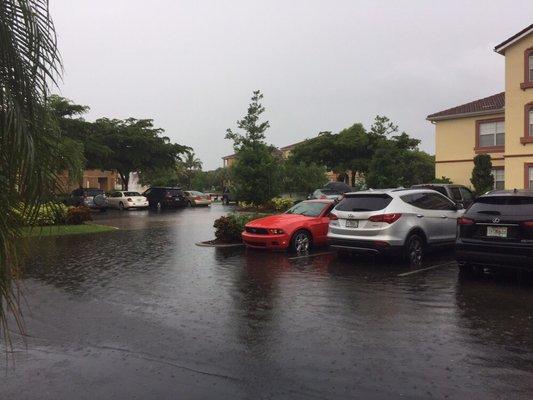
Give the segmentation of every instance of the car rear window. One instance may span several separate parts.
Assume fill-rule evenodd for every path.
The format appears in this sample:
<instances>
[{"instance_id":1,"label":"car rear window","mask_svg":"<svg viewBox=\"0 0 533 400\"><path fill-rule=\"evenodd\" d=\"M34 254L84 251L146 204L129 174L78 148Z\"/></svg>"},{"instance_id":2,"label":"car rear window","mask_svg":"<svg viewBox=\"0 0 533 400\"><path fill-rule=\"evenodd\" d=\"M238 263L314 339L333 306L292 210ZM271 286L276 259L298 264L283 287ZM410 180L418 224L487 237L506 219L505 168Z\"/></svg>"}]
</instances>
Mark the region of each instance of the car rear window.
<instances>
[{"instance_id":1,"label":"car rear window","mask_svg":"<svg viewBox=\"0 0 533 400\"><path fill-rule=\"evenodd\" d=\"M178 189L169 189L168 192L171 196L176 196L181 195L183 194L182 190Z\"/></svg>"},{"instance_id":2,"label":"car rear window","mask_svg":"<svg viewBox=\"0 0 533 400\"><path fill-rule=\"evenodd\" d=\"M124 195L127 196L133 196L133 197L137 196L141 196L140 193L136 192L124 192Z\"/></svg>"},{"instance_id":3,"label":"car rear window","mask_svg":"<svg viewBox=\"0 0 533 400\"><path fill-rule=\"evenodd\" d=\"M529 215L533 216L533 197L523 196L492 196L488 197L483 197L479 198L473 203L468 212L469 213L476 213L496 215L519 216L525 216Z\"/></svg>"},{"instance_id":4,"label":"car rear window","mask_svg":"<svg viewBox=\"0 0 533 400\"><path fill-rule=\"evenodd\" d=\"M103 194L104 192L104 190L94 189L90 190L86 190L86 195L89 196L93 197L99 195Z\"/></svg>"},{"instance_id":5,"label":"car rear window","mask_svg":"<svg viewBox=\"0 0 533 400\"><path fill-rule=\"evenodd\" d=\"M366 195L360 194L358 195L350 195L343 198L335 208L336 210L341 211L350 211L354 212L361 211L376 211L381 210L387 207L393 199L389 195L385 194L376 194Z\"/></svg>"}]
</instances>

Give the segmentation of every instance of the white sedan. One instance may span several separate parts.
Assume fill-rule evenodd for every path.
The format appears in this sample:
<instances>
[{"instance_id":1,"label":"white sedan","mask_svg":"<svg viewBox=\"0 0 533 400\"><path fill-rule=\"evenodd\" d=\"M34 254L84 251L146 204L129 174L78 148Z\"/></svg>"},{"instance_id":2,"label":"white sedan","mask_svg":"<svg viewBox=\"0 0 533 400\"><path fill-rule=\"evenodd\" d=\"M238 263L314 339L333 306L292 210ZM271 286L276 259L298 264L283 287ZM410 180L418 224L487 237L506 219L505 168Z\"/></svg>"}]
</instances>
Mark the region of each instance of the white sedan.
<instances>
[{"instance_id":1,"label":"white sedan","mask_svg":"<svg viewBox=\"0 0 533 400\"><path fill-rule=\"evenodd\" d=\"M108 202L108 207L117 208L121 210L135 208L147 208L149 205L147 198L141 195L140 193L131 191L118 191L113 193L107 198Z\"/></svg>"}]
</instances>

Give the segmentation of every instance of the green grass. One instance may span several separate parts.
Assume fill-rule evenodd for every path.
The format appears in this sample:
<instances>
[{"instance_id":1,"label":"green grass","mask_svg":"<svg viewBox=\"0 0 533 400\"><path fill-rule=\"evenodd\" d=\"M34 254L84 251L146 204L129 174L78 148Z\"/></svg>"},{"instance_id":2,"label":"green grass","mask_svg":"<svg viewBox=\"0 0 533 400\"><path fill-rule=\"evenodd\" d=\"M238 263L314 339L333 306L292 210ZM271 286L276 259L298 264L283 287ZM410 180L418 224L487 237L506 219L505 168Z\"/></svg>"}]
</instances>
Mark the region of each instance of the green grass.
<instances>
[{"instance_id":1,"label":"green grass","mask_svg":"<svg viewBox=\"0 0 533 400\"><path fill-rule=\"evenodd\" d=\"M107 232L116 230L116 228L109 226L94 224L83 224L79 225L61 225L37 227L28 227L23 229L23 237L40 237L61 236L76 235Z\"/></svg>"}]
</instances>

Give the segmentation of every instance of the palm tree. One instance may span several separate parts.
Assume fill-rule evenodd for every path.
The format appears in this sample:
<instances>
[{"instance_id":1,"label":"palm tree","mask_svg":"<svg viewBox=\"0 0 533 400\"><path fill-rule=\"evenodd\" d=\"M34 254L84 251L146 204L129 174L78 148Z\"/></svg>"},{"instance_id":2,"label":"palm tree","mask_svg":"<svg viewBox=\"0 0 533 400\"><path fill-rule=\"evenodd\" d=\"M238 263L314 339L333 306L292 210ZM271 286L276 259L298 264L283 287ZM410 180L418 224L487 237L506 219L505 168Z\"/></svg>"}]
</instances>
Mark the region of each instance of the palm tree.
<instances>
[{"instance_id":1,"label":"palm tree","mask_svg":"<svg viewBox=\"0 0 533 400\"><path fill-rule=\"evenodd\" d=\"M187 184L187 188L190 189L192 177L195 171L200 171L202 168L202 163L200 159L196 157L195 153L192 151L190 151L185 154L185 158L182 162L182 166L183 166Z\"/></svg>"},{"instance_id":2,"label":"palm tree","mask_svg":"<svg viewBox=\"0 0 533 400\"><path fill-rule=\"evenodd\" d=\"M2 189L0 193L0 329L0 333L6 332L5 338L9 341L7 333L7 313L13 313L19 330L23 331L16 284L16 278L20 276L20 254L21 221L34 216L40 201L48 195L57 181L57 160L61 157L59 139L51 133L49 117L46 111L46 102L50 85L54 85L61 74L61 64L58 52L54 27L49 12L48 0L0 0L0 182Z\"/></svg>"}]
</instances>

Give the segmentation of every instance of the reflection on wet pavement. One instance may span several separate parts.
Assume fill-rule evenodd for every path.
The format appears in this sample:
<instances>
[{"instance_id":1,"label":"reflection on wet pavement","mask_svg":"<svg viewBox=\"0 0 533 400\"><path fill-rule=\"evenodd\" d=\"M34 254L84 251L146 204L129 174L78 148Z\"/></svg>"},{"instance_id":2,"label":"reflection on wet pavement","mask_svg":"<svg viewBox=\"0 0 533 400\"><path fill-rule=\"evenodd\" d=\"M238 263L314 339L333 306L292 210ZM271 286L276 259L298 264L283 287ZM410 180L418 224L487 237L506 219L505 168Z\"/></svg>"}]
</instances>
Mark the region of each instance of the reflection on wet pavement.
<instances>
[{"instance_id":1,"label":"reflection on wet pavement","mask_svg":"<svg viewBox=\"0 0 533 400\"><path fill-rule=\"evenodd\" d=\"M17 343L14 369L8 364L0 390L0 398L68 399L73 398L229 398L362 398L369 399L412 398L531 398L533 387L533 287L485 280L474 282L461 280L449 252L433 255L427 263L443 267L404 277L397 276L410 269L402 264L359 257L340 257L328 253L306 258L294 258L286 254L234 249L198 248L193 243L212 238L212 221L229 209L218 205L205 209L189 209L172 212L112 212L96 216L97 222L120 227L120 231L96 235L44 239L34 244L23 286L30 309L25 315L28 329L27 348Z\"/></svg>"}]
</instances>

